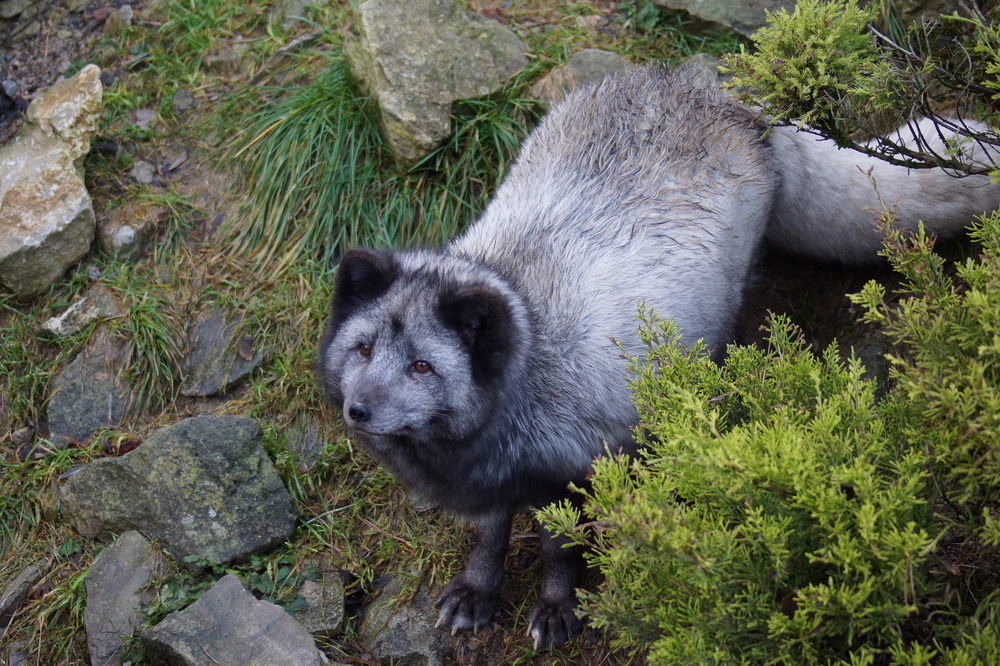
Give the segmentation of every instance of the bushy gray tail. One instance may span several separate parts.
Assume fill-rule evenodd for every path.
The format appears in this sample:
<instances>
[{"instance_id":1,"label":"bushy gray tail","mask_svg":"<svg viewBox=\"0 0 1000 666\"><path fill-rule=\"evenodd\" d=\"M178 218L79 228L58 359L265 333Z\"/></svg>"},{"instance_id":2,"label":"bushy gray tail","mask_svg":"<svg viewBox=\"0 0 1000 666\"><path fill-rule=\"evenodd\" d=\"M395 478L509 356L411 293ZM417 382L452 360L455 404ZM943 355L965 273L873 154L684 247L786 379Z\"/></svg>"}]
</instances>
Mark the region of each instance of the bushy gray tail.
<instances>
[{"instance_id":1,"label":"bushy gray tail","mask_svg":"<svg viewBox=\"0 0 1000 666\"><path fill-rule=\"evenodd\" d=\"M928 231L940 237L955 236L970 224L975 216L1000 207L1000 184L991 183L988 176L955 177L942 169L908 169L866 156L854 150L838 148L835 143L788 127L776 127L768 134L781 180L768 233L768 241L785 250L827 260L850 263L864 263L876 260L883 239L876 229L876 221L883 208L892 209L897 226L913 230L921 220ZM1000 151L970 145L971 157L979 162L1000 163ZM917 122L917 133L929 137L939 136L929 120ZM939 151L945 143L936 138Z\"/></svg>"}]
</instances>

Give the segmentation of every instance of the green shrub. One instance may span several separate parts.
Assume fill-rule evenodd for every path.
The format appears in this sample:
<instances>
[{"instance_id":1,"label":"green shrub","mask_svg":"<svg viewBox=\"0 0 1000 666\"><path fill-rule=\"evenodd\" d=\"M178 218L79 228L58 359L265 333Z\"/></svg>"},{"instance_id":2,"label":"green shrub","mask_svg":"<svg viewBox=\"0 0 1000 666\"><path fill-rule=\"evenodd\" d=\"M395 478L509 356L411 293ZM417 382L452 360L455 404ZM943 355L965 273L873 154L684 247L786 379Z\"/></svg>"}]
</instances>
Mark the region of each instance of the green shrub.
<instances>
[{"instance_id":1,"label":"green shrub","mask_svg":"<svg viewBox=\"0 0 1000 666\"><path fill-rule=\"evenodd\" d=\"M869 27L876 18L878 2L861 9L857 0L800 0L792 13L782 10L769 15L769 24L753 35L754 50L745 49L725 59L724 68L733 74L726 86L743 102L756 106L778 123L791 124L835 140L838 144L907 167L946 166L961 172L1000 175L996 163L972 158L952 145L937 151L923 143L900 141L891 131L915 117L928 117L944 132L996 146L996 101L1000 96L995 77L1000 70L1000 5L983 3L984 9L963 3L956 13L908 26L890 26L889 33L903 35L894 38ZM994 129L966 121L968 117L982 119ZM873 144L866 143L871 137L881 137ZM925 139L936 136L932 130Z\"/></svg>"},{"instance_id":2,"label":"green shrub","mask_svg":"<svg viewBox=\"0 0 1000 666\"><path fill-rule=\"evenodd\" d=\"M582 593L592 623L616 633L618 645L647 653L652 664L1000 663L1000 650L995 613L998 471L996 447L1000 439L1000 214L993 214L974 231L982 256L960 262L951 274L922 232L910 240L890 230L885 253L904 278L905 296L890 304L882 287L872 283L853 299L866 307L868 318L881 322L901 352L890 358L894 384L881 402L858 360L842 360L834 346L817 355L809 350L790 321L777 316L771 324L768 348L732 347L723 366L710 361L703 347L681 348L675 326L644 312L641 334L646 354L632 361L633 389L641 420L639 435L647 450L641 461L608 458L597 462L584 508L592 521L578 527L579 514L568 505L546 509L542 518L577 542L591 544L590 562L606 576L600 593Z\"/></svg>"}]
</instances>

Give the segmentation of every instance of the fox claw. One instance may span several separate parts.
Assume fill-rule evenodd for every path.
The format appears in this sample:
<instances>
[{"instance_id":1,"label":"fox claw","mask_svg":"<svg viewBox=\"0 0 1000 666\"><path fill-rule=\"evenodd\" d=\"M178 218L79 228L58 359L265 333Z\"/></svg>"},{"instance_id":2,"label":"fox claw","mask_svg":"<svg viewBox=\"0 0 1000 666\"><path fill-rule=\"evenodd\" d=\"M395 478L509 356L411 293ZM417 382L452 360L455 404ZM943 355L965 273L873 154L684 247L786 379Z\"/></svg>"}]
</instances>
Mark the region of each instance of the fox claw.
<instances>
[{"instance_id":1,"label":"fox claw","mask_svg":"<svg viewBox=\"0 0 1000 666\"><path fill-rule=\"evenodd\" d=\"M579 632L584 622L576 614L577 605L574 598L552 602L539 599L532 611L529 620L528 635L534 639L534 650L548 650L569 640L570 636Z\"/></svg>"},{"instance_id":2,"label":"fox claw","mask_svg":"<svg viewBox=\"0 0 1000 666\"><path fill-rule=\"evenodd\" d=\"M435 627L450 627L451 635L455 635L459 630L470 629L477 630L481 626L486 626L492 618L497 602L497 592L490 590L481 590L465 581L461 574L451 581L439 598L436 605L439 609L439 616Z\"/></svg>"}]
</instances>

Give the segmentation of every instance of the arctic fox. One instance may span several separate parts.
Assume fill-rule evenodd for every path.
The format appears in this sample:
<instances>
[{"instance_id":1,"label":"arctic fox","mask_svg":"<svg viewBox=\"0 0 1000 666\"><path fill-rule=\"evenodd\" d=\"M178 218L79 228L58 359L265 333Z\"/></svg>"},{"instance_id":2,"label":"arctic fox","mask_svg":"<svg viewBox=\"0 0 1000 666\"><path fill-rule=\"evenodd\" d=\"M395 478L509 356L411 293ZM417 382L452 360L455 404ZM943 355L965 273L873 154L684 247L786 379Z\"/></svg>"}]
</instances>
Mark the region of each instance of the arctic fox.
<instances>
[{"instance_id":1,"label":"arctic fox","mask_svg":"<svg viewBox=\"0 0 1000 666\"><path fill-rule=\"evenodd\" d=\"M476 523L479 538L464 570L451 581L439 598L439 624L454 630L486 626L495 612L513 513L567 497L569 483L583 485L594 458L608 451L633 454L637 412L630 399L619 343L630 353L639 354L635 315L640 302L678 323L687 344L702 338L714 349L731 340L747 280L764 237L797 252L852 262L874 259L880 245L873 218L879 203L866 173L870 169L884 201L895 204L900 225L912 228L921 217L935 234L955 234L977 214L1000 205L1000 189L983 177L953 178L939 170L910 171L865 158L789 128L768 129L757 117L695 71L641 68L572 94L554 108L524 143L519 157L478 222L441 252L353 250L345 254L338 270L330 321L320 347L320 372L327 392L361 442L406 485L436 504ZM579 552L542 533L543 581L528 627L537 647L546 648L564 641L580 626L574 589L583 566Z\"/></svg>"}]
</instances>

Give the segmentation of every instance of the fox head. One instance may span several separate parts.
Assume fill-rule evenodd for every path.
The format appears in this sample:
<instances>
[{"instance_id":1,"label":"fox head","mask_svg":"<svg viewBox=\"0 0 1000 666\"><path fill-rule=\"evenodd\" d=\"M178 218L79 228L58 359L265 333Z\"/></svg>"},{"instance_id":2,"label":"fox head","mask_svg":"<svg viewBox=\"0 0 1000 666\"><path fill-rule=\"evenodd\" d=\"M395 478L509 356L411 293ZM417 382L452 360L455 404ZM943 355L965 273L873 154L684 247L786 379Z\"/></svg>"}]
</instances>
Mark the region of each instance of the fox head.
<instances>
[{"instance_id":1,"label":"fox head","mask_svg":"<svg viewBox=\"0 0 1000 666\"><path fill-rule=\"evenodd\" d=\"M345 254L338 269L329 323L319 350L320 374L329 398L340 409L347 425L368 435L401 437L417 442L462 441L478 430L487 419L514 367L522 363L522 348L528 325L523 303L502 279L482 268L453 257L425 252L391 253L356 248Z\"/></svg>"}]
</instances>

